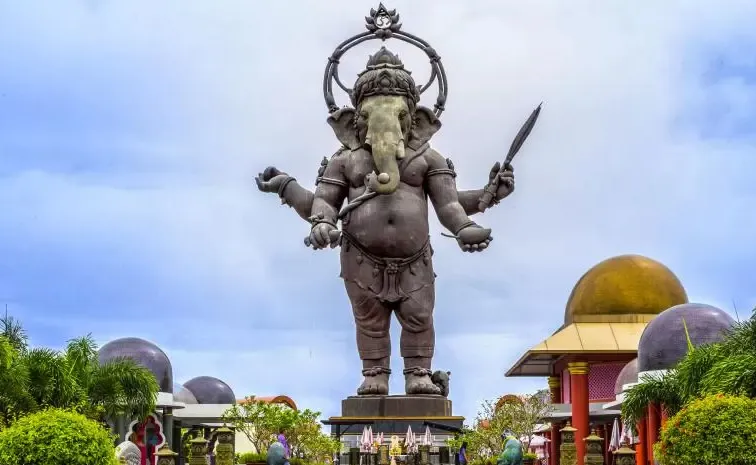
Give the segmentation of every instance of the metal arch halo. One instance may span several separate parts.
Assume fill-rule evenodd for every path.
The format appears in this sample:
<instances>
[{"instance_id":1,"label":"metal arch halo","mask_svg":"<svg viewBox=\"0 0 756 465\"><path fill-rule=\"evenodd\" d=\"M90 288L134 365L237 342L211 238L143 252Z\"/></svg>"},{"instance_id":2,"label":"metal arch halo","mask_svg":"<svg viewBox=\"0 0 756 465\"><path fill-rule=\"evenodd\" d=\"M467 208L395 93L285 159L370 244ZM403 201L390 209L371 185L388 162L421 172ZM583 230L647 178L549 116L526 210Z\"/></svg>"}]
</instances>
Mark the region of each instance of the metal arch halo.
<instances>
[{"instance_id":1,"label":"metal arch halo","mask_svg":"<svg viewBox=\"0 0 756 465\"><path fill-rule=\"evenodd\" d=\"M352 98L352 90L344 85L339 78L338 71L339 60L348 50L366 41L379 39L384 41L390 38L395 38L412 45L424 51L429 59L432 70L428 82L423 86L418 86L418 90L421 95L433 84L434 80L438 80L438 95L434 108L435 115L439 117L444 110L448 92L448 84L446 74L440 57L433 48L423 39L401 30L401 24L395 10L387 10L381 3L378 9L371 9L370 16L365 18L368 31L351 37L339 45L328 59L324 74L323 91L325 100L329 113L335 113L339 108L336 104L333 92L333 81Z\"/></svg>"}]
</instances>

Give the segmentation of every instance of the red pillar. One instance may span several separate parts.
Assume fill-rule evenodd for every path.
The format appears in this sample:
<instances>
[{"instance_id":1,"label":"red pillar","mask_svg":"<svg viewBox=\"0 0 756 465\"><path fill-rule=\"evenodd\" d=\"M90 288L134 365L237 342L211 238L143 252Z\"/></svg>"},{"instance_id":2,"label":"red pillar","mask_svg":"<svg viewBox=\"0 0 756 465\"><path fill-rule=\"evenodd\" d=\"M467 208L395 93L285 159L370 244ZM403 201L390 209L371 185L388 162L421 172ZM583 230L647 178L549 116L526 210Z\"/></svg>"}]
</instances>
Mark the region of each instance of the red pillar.
<instances>
[{"instance_id":1,"label":"red pillar","mask_svg":"<svg viewBox=\"0 0 756 465\"><path fill-rule=\"evenodd\" d=\"M560 456L561 434L559 430L563 427L561 423L552 422L551 431L552 441L550 445L550 465L560 465Z\"/></svg>"},{"instance_id":2,"label":"red pillar","mask_svg":"<svg viewBox=\"0 0 756 465\"><path fill-rule=\"evenodd\" d=\"M653 452L653 445L658 441L659 423L659 416L657 406L654 404L650 404L647 409L647 442L646 446L647 450L646 452L648 463L654 463Z\"/></svg>"},{"instance_id":3,"label":"red pillar","mask_svg":"<svg viewBox=\"0 0 756 465\"><path fill-rule=\"evenodd\" d=\"M577 429L575 436L577 459L577 465L584 465L585 447L585 443L584 438L590 435L589 424L589 404L588 381L589 365L584 362L573 362L568 364L568 369L570 373L571 395L572 419L572 426Z\"/></svg>"},{"instance_id":4,"label":"red pillar","mask_svg":"<svg viewBox=\"0 0 756 465\"><path fill-rule=\"evenodd\" d=\"M604 463L607 465L610 463L611 453L609 449L610 441L611 425L607 424L601 424L600 427L600 434L604 441L603 452L604 450Z\"/></svg>"},{"instance_id":5,"label":"red pillar","mask_svg":"<svg viewBox=\"0 0 756 465\"><path fill-rule=\"evenodd\" d=\"M636 453L636 465L647 465L646 444L646 418L644 415L637 424L637 430L639 439L635 449Z\"/></svg>"},{"instance_id":6,"label":"red pillar","mask_svg":"<svg viewBox=\"0 0 756 465\"><path fill-rule=\"evenodd\" d=\"M550 434L551 440L549 446L549 465L559 465L559 449L561 435L559 431L560 427L556 421L552 421ZM550 391L551 402L555 404L562 402L561 381L560 377L556 376L548 377L548 384Z\"/></svg>"}]
</instances>

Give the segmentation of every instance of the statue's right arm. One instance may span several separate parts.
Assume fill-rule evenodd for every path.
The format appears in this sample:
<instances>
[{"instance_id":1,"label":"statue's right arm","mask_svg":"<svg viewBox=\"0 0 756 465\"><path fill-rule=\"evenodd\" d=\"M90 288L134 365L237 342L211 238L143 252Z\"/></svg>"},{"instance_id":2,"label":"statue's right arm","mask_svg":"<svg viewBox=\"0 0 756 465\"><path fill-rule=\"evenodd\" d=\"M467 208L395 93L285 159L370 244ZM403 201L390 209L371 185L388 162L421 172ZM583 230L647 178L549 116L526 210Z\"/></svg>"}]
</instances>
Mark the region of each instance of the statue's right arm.
<instances>
[{"instance_id":1,"label":"statue's right arm","mask_svg":"<svg viewBox=\"0 0 756 465\"><path fill-rule=\"evenodd\" d=\"M298 184L296 179L281 171L275 167L271 166L267 168L255 178L258 189L262 192L277 194L283 203L293 208L301 218L308 222L311 214L314 193Z\"/></svg>"},{"instance_id":2,"label":"statue's right arm","mask_svg":"<svg viewBox=\"0 0 756 465\"><path fill-rule=\"evenodd\" d=\"M289 183L281 194L282 201L294 209L299 216L306 221L309 221L310 216L312 216L312 207L315 195L313 192L299 185L297 181L295 180Z\"/></svg>"},{"instance_id":3,"label":"statue's right arm","mask_svg":"<svg viewBox=\"0 0 756 465\"><path fill-rule=\"evenodd\" d=\"M312 202L311 217L317 217L323 220L336 224L338 220L338 212L347 196L349 191L349 185L345 173L345 155L337 154L330 159L317 179L316 184L316 188Z\"/></svg>"}]
</instances>

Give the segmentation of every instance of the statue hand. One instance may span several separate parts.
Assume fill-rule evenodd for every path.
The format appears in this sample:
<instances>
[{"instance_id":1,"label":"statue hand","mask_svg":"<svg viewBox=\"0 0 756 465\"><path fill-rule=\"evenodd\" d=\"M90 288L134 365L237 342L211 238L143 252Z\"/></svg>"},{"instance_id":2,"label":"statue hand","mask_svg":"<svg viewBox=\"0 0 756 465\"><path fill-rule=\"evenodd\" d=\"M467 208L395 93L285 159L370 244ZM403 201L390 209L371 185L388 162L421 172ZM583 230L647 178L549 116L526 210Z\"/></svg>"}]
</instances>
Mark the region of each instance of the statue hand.
<instances>
[{"instance_id":1,"label":"statue hand","mask_svg":"<svg viewBox=\"0 0 756 465\"><path fill-rule=\"evenodd\" d=\"M338 231L335 225L325 222L321 222L314 225L311 230L309 237L309 244L316 250L325 248L333 243L333 241L338 239L338 237L334 231Z\"/></svg>"},{"instance_id":2,"label":"statue hand","mask_svg":"<svg viewBox=\"0 0 756 465\"><path fill-rule=\"evenodd\" d=\"M470 252L478 252L486 249L492 240L491 234L491 229L487 228L483 228L475 224L472 224L459 231L456 236L458 244L463 251Z\"/></svg>"},{"instance_id":3,"label":"statue hand","mask_svg":"<svg viewBox=\"0 0 756 465\"><path fill-rule=\"evenodd\" d=\"M489 175L489 185L496 186L495 203L499 202L511 194L515 188L515 182L512 164L507 164L502 167L500 163L496 162L492 168Z\"/></svg>"},{"instance_id":4,"label":"statue hand","mask_svg":"<svg viewBox=\"0 0 756 465\"><path fill-rule=\"evenodd\" d=\"M255 180L258 188L261 192L274 193L278 193L281 186L289 177L289 175L277 169L276 167L270 166L265 169L262 173L259 173Z\"/></svg>"}]
</instances>

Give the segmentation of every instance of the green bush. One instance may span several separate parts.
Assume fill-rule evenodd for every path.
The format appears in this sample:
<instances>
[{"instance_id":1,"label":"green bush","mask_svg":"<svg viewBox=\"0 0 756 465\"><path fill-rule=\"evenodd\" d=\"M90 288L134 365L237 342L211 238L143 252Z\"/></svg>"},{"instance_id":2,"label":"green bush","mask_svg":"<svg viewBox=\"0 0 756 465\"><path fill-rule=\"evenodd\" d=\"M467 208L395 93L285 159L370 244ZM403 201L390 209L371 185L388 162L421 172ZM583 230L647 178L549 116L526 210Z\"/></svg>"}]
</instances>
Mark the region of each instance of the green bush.
<instances>
[{"instance_id":1,"label":"green bush","mask_svg":"<svg viewBox=\"0 0 756 465\"><path fill-rule=\"evenodd\" d=\"M239 463L243 464L250 463L255 463L266 462L266 454L262 454L251 452L247 452L245 453L239 454Z\"/></svg>"},{"instance_id":2,"label":"green bush","mask_svg":"<svg viewBox=\"0 0 756 465\"><path fill-rule=\"evenodd\" d=\"M754 462L756 447L756 400L718 394L693 401L684 407L674 416L669 419L662 430L660 440L655 449L661 465L741 465Z\"/></svg>"},{"instance_id":3,"label":"green bush","mask_svg":"<svg viewBox=\"0 0 756 465\"><path fill-rule=\"evenodd\" d=\"M63 410L52 409L25 416L6 429L0 432L0 465L118 465L115 458L114 437L101 425L80 414Z\"/></svg>"}]
</instances>

